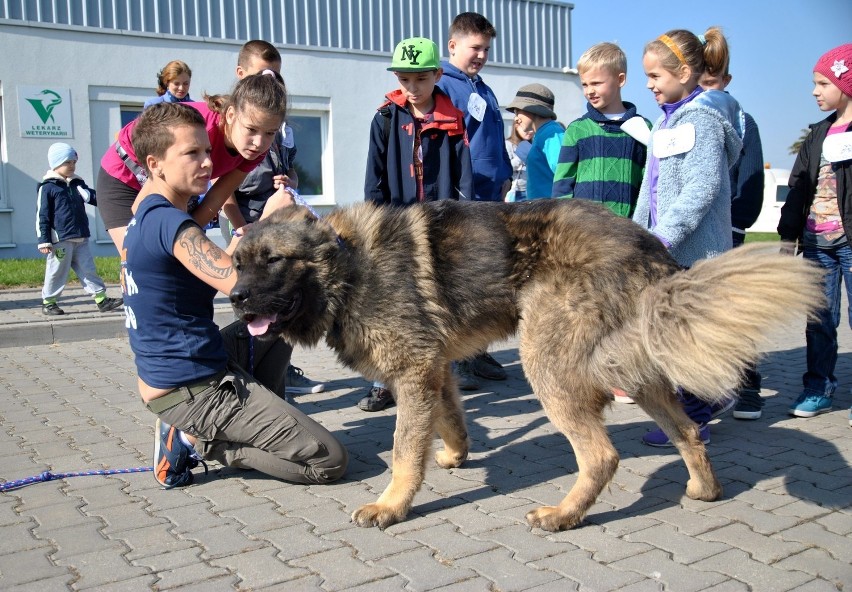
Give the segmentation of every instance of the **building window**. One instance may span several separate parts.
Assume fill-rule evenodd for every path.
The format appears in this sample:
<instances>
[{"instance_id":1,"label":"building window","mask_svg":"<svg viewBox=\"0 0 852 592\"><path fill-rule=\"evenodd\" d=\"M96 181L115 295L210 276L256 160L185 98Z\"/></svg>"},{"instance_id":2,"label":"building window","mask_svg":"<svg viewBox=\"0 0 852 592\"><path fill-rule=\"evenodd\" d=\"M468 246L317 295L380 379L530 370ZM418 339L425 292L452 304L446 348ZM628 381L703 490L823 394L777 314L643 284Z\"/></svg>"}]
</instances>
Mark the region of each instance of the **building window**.
<instances>
[{"instance_id":1,"label":"building window","mask_svg":"<svg viewBox=\"0 0 852 592\"><path fill-rule=\"evenodd\" d=\"M142 111L142 107L133 105L135 106L122 105L120 109L121 128L123 128L129 123L138 117Z\"/></svg>"},{"instance_id":2,"label":"building window","mask_svg":"<svg viewBox=\"0 0 852 592\"><path fill-rule=\"evenodd\" d=\"M323 157L326 145L327 114L299 112L288 115L287 124L292 128L297 151L294 166L298 174L299 180L299 192L305 196L322 196L324 192L323 173Z\"/></svg>"}]
</instances>

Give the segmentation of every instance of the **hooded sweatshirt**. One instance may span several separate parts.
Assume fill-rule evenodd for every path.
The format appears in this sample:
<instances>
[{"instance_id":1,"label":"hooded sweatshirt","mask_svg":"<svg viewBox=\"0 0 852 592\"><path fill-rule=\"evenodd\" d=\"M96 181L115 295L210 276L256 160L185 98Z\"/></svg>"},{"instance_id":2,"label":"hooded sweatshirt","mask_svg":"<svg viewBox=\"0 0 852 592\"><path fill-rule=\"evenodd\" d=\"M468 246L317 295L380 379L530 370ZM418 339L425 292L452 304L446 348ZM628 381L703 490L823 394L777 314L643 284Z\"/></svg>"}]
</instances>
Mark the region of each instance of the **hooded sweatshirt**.
<instances>
[{"instance_id":1,"label":"hooded sweatshirt","mask_svg":"<svg viewBox=\"0 0 852 592\"><path fill-rule=\"evenodd\" d=\"M386 95L387 101L380 106L372 122L365 180L365 200L396 205L409 205L418 201L418 191L414 159L415 139L419 140L419 151L423 168L423 201L446 199L466 200L471 199L473 188L470 158L462 114L437 86L432 94L436 104L426 120L417 125L407 107L406 98L400 89Z\"/></svg>"},{"instance_id":2,"label":"hooded sweatshirt","mask_svg":"<svg viewBox=\"0 0 852 592\"><path fill-rule=\"evenodd\" d=\"M737 101L723 91L697 89L678 103L661 105L664 113L655 123L649 145L646 169L633 220L652 231L668 248L681 265L689 267L700 259L714 256L732 248L730 168L736 163L741 151L745 125L743 113ZM658 132L669 129L678 136L677 142Z\"/></svg>"},{"instance_id":3,"label":"hooded sweatshirt","mask_svg":"<svg viewBox=\"0 0 852 592\"><path fill-rule=\"evenodd\" d=\"M512 176L512 166L505 148L503 122L496 96L478 75L471 78L447 61L442 61L443 75L436 85L449 96L453 103L464 115L464 122L469 142L473 174L474 200L483 201L502 201L502 184ZM482 121L477 120L467 108L472 94L477 94L485 101L486 107Z\"/></svg>"},{"instance_id":4,"label":"hooded sweatshirt","mask_svg":"<svg viewBox=\"0 0 852 592\"><path fill-rule=\"evenodd\" d=\"M621 129L623 123L637 116L637 108L631 103L623 101L626 111L620 119L611 119L589 104L585 115L569 124L564 136L553 183L553 197L590 199L602 203L616 214L627 217L632 215L640 188L647 155L646 146ZM652 124L645 120L649 130Z\"/></svg>"}]
</instances>

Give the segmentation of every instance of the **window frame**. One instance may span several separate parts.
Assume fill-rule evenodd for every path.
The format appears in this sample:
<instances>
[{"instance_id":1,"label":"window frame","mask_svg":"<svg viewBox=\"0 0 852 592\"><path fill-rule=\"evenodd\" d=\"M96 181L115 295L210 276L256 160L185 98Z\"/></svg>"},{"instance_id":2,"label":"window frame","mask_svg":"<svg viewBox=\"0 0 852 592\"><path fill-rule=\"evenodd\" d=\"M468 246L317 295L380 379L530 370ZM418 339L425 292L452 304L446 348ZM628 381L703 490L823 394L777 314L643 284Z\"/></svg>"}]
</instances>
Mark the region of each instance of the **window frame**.
<instances>
[{"instance_id":1,"label":"window frame","mask_svg":"<svg viewBox=\"0 0 852 592\"><path fill-rule=\"evenodd\" d=\"M331 117L330 98L291 96L288 112L288 119L293 116L304 117L314 117L320 120L320 158L322 194L301 194L306 202L313 206L336 206L334 195L333 148L330 125ZM294 130L297 152L296 159L298 162L302 149L303 141L298 132Z\"/></svg>"}]
</instances>

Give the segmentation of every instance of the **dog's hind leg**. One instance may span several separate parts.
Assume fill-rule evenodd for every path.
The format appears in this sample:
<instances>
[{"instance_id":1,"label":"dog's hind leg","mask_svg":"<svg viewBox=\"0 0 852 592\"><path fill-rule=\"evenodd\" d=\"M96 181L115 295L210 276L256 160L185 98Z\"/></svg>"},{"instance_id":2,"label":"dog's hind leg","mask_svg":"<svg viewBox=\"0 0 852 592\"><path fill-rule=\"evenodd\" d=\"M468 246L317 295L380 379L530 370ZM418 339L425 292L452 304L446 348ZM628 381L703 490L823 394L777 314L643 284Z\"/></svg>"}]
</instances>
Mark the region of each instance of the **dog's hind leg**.
<instances>
[{"instance_id":1,"label":"dog's hind leg","mask_svg":"<svg viewBox=\"0 0 852 592\"><path fill-rule=\"evenodd\" d=\"M619 461L618 454L607 433L603 420L602 410L608 397L607 393L571 386L571 393L560 392L557 398L545 392L538 393L548 418L568 439L575 453L579 469L577 481L558 506L544 506L528 512L526 518L531 526L553 531L572 528L581 522L588 510L614 475Z\"/></svg>"},{"instance_id":2,"label":"dog's hind leg","mask_svg":"<svg viewBox=\"0 0 852 592\"><path fill-rule=\"evenodd\" d=\"M396 428L394 434L391 481L375 503L364 505L353 512L352 520L361 527L376 526L382 529L405 519L411 507L414 496L422 484L426 468L426 464L435 430L434 426L435 408L439 405L440 391L443 386L443 370L439 370L419 379L411 376L403 377L391 384L397 404Z\"/></svg>"},{"instance_id":3,"label":"dog's hind leg","mask_svg":"<svg viewBox=\"0 0 852 592\"><path fill-rule=\"evenodd\" d=\"M714 472L705 447L700 438L698 426L688 416L675 395L667 385L647 385L641 394L635 398L636 402L659 426L677 448L684 460L689 474L686 490L688 498L706 501L714 501L722 495L722 488Z\"/></svg>"},{"instance_id":4,"label":"dog's hind leg","mask_svg":"<svg viewBox=\"0 0 852 592\"><path fill-rule=\"evenodd\" d=\"M466 460L469 450L469 442L463 408L461 403L455 378L453 377L450 365L448 363L439 405L435 407L435 427L444 444L444 449L436 452L435 457L437 464L443 468L452 468L460 466Z\"/></svg>"}]
</instances>

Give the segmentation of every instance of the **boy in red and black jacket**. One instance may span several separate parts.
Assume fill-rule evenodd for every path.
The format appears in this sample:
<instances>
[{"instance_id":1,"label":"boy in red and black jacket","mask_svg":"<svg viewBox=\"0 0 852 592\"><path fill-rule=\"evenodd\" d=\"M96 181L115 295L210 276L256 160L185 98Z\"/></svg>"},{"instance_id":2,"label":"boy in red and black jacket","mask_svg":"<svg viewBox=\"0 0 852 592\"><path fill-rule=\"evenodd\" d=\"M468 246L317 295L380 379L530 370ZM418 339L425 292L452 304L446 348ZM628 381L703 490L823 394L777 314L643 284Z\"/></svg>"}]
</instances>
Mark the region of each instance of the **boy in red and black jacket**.
<instances>
[{"instance_id":1,"label":"boy in red and black jacket","mask_svg":"<svg viewBox=\"0 0 852 592\"><path fill-rule=\"evenodd\" d=\"M442 74L437 45L427 38L409 38L399 43L394 51L392 65L388 70L394 72L399 81L399 88L386 95L387 100L379 108L372 122L365 183L365 200L394 205L408 205L419 202L443 199L471 199L473 192L473 180L469 148L464 126L464 115L436 85Z\"/></svg>"},{"instance_id":2,"label":"boy in red and black jacket","mask_svg":"<svg viewBox=\"0 0 852 592\"><path fill-rule=\"evenodd\" d=\"M399 82L399 88L386 95L386 100L379 108L372 122L365 180L365 200L381 204L404 206L443 199L470 200L473 195L473 178L469 147L464 125L464 115L436 84L442 75L437 45L429 39L416 37L402 40L394 51L392 65L387 70L394 72ZM371 412L379 411L395 404L391 392L377 381L357 404L360 409Z\"/></svg>"}]
</instances>

